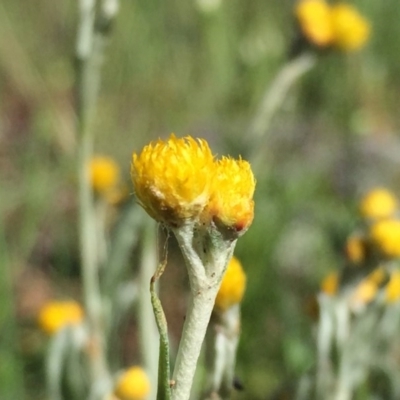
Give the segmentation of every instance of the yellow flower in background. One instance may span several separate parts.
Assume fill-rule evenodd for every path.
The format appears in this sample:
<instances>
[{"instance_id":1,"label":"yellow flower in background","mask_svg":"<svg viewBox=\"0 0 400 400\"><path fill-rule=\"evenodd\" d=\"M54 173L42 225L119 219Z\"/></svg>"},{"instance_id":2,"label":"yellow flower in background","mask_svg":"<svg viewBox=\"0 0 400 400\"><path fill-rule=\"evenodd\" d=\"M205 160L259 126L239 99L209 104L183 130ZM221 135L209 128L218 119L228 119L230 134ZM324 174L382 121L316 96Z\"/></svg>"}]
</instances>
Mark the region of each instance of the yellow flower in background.
<instances>
[{"instance_id":1,"label":"yellow flower in background","mask_svg":"<svg viewBox=\"0 0 400 400\"><path fill-rule=\"evenodd\" d=\"M375 297L379 289L377 283L367 277L360 282L355 289L351 297L350 302L353 308L357 308L365 305L371 302Z\"/></svg>"},{"instance_id":2,"label":"yellow flower in background","mask_svg":"<svg viewBox=\"0 0 400 400\"><path fill-rule=\"evenodd\" d=\"M400 221L392 219L383 219L385 220L380 220L373 224L370 229L370 237L372 242L379 250L382 254L388 257L400 257Z\"/></svg>"},{"instance_id":3,"label":"yellow flower in background","mask_svg":"<svg viewBox=\"0 0 400 400\"><path fill-rule=\"evenodd\" d=\"M360 209L361 215L365 218L374 219L387 218L393 216L396 212L398 208L398 203L397 199L394 194L387 190L382 188L377 188L367 193L361 201L360 205Z\"/></svg>"},{"instance_id":4,"label":"yellow flower in background","mask_svg":"<svg viewBox=\"0 0 400 400\"><path fill-rule=\"evenodd\" d=\"M339 282L339 276L337 272L332 272L324 278L324 279L321 283L321 291L327 295L332 296L336 294L338 290Z\"/></svg>"},{"instance_id":5,"label":"yellow flower in background","mask_svg":"<svg viewBox=\"0 0 400 400\"><path fill-rule=\"evenodd\" d=\"M388 283L385 289L385 299L387 303L392 303L396 302L400 300L400 271L393 271L391 275Z\"/></svg>"},{"instance_id":6,"label":"yellow flower in background","mask_svg":"<svg viewBox=\"0 0 400 400\"><path fill-rule=\"evenodd\" d=\"M103 194L114 189L118 185L120 177L120 170L118 165L112 158L103 156L95 156L90 162L89 169L90 167L90 174L91 184L94 191L100 194Z\"/></svg>"},{"instance_id":7,"label":"yellow flower in background","mask_svg":"<svg viewBox=\"0 0 400 400\"><path fill-rule=\"evenodd\" d=\"M241 302L245 291L246 281L246 275L239 260L233 256L228 265L225 273L218 293L216 298L215 305L216 308L221 311L225 311L234 305Z\"/></svg>"},{"instance_id":8,"label":"yellow flower in background","mask_svg":"<svg viewBox=\"0 0 400 400\"><path fill-rule=\"evenodd\" d=\"M114 394L121 400L145 400L149 395L151 387L150 386L150 381L145 371L141 367L135 366L124 371L117 381L115 387Z\"/></svg>"},{"instance_id":9,"label":"yellow flower in background","mask_svg":"<svg viewBox=\"0 0 400 400\"><path fill-rule=\"evenodd\" d=\"M320 47L327 47L333 42L333 33L330 10L330 6L325 1L319 0L302 0L297 5L295 12L301 30L305 37L312 43Z\"/></svg>"},{"instance_id":10,"label":"yellow flower in background","mask_svg":"<svg viewBox=\"0 0 400 400\"><path fill-rule=\"evenodd\" d=\"M47 334L51 335L63 328L70 325L79 325L83 321L84 315L83 309L81 307L76 301L56 301L45 304L40 311L38 317L38 325Z\"/></svg>"},{"instance_id":11,"label":"yellow flower in background","mask_svg":"<svg viewBox=\"0 0 400 400\"><path fill-rule=\"evenodd\" d=\"M348 4L339 3L332 6L331 13L332 28L333 32L335 46L344 51L353 51L362 47L367 41L370 34L370 23L362 16L361 16L356 8Z\"/></svg>"},{"instance_id":12,"label":"yellow flower in background","mask_svg":"<svg viewBox=\"0 0 400 400\"><path fill-rule=\"evenodd\" d=\"M145 147L140 154L134 153L131 168L131 175L136 196L141 205L151 217L158 221L178 225L186 219L196 218L209 201L210 193L210 184L215 171L214 162L212 153L206 141L200 139L196 140L189 136L178 139L173 133L167 141L160 140L154 141Z\"/></svg>"},{"instance_id":13,"label":"yellow flower in background","mask_svg":"<svg viewBox=\"0 0 400 400\"><path fill-rule=\"evenodd\" d=\"M359 235L352 235L347 239L346 244L346 249L345 247L347 257L352 263L357 264L361 263L364 260L365 256L365 245L363 237Z\"/></svg>"},{"instance_id":14,"label":"yellow flower in background","mask_svg":"<svg viewBox=\"0 0 400 400\"><path fill-rule=\"evenodd\" d=\"M229 228L233 228L236 232L243 232L248 229L252 222L254 217L254 205L253 196L256 182L249 163L241 159L237 160L227 157L222 157L222 159L216 162L216 172L213 184L213 189L209 206L205 211L206 217L209 216L225 226Z\"/></svg>"},{"instance_id":15,"label":"yellow flower in background","mask_svg":"<svg viewBox=\"0 0 400 400\"><path fill-rule=\"evenodd\" d=\"M367 279L379 286L383 284L383 283L387 278L387 274L384 268L382 267L376 267L367 277Z\"/></svg>"}]
</instances>

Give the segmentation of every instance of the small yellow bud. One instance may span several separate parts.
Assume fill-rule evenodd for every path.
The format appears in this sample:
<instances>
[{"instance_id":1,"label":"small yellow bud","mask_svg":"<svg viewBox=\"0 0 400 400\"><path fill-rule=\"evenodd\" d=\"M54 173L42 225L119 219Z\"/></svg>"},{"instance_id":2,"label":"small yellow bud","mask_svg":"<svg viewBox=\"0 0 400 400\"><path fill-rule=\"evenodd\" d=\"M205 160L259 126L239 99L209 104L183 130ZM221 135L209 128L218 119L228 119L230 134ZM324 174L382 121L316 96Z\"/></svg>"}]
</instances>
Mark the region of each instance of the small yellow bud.
<instances>
[{"instance_id":1,"label":"small yellow bud","mask_svg":"<svg viewBox=\"0 0 400 400\"><path fill-rule=\"evenodd\" d=\"M364 260L365 256L365 245L363 237L359 235L352 235L347 239L346 246L346 253L347 257L351 262L355 264L359 264Z\"/></svg>"},{"instance_id":2,"label":"small yellow bud","mask_svg":"<svg viewBox=\"0 0 400 400\"><path fill-rule=\"evenodd\" d=\"M327 295L332 296L336 294L338 290L339 281L339 277L337 272L333 272L331 273L325 277L321 284L321 291Z\"/></svg>"},{"instance_id":3,"label":"small yellow bud","mask_svg":"<svg viewBox=\"0 0 400 400\"><path fill-rule=\"evenodd\" d=\"M367 277L361 281L355 289L352 295L350 300L352 304L356 308L367 304L371 302L375 297L378 291L378 285L372 280Z\"/></svg>"},{"instance_id":4,"label":"small yellow bud","mask_svg":"<svg viewBox=\"0 0 400 400\"><path fill-rule=\"evenodd\" d=\"M391 275L388 283L385 289L385 299L387 303L392 303L396 302L400 300L400 271L393 271Z\"/></svg>"},{"instance_id":5,"label":"small yellow bud","mask_svg":"<svg viewBox=\"0 0 400 400\"><path fill-rule=\"evenodd\" d=\"M84 313L80 305L74 301L53 301L55 302L50 302L44 305L40 311L38 317L38 325L44 332L50 335L69 325L78 325L83 321Z\"/></svg>"},{"instance_id":6,"label":"small yellow bud","mask_svg":"<svg viewBox=\"0 0 400 400\"><path fill-rule=\"evenodd\" d=\"M99 194L105 194L109 191L114 189L119 182L120 176L120 172L119 167L115 161L112 158L100 156L95 156L90 162L89 166L90 170L90 174L91 184L94 191Z\"/></svg>"},{"instance_id":7,"label":"small yellow bud","mask_svg":"<svg viewBox=\"0 0 400 400\"><path fill-rule=\"evenodd\" d=\"M246 283L246 275L239 260L233 256L228 265L225 273L218 293L216 298L215 305L216 308L221 311L225 311L234 305L241 302L244 294Z\"/></svg>"},{"instance_id":8,"label":"small yellow bud","mask_svg":"<svg viewBox=\"0 0 400 400\"><path fill-rule=\"evenodd\" d=\"M360 205L360 209L361 215L365 218L374 219L387 218L393 216L397 210L398 202L395 196L389 191L385 189L381 188L376 189L372 190L368 193L365 196L361 201Z\"/></svg>"},{"instance_id":9,"label":"small yellow bud","mask_svg":"<svg viewBox=\"0 0 400 400\"><path fill-rule=\"evenodd\" d=\"M209 205L205 212L212 218L226 227L234 229L237 233L244 233L252 223L254 216L254 205L253 196L256 182L249 163L241 159L237 160L227 157L222 157L222 159L218 160L215 166L216 175L213 184L213 189Z\"/></svg>"},{"instance_id":10,"label":"small yellow bud","mask_svg":"<svg viewBox=\"0 0 400 400\"><path fill-rule=\"evenodd\" d=\"M380 220L373 224L370 229L370 237L372 242L378 249L382 254L388 257L394 257L392 258L400 257L400 221L392 219L387 219L383 220Z\"/></svg>"},{"instance_id":11,"label":"small yellow bud","mask_svg":"<svg viewBox=\"0 0 400 400\"><path fill-rule=\"evenodd\" d=\"M141 367L135 366L124 371L117 381L114 392L117 397L121 400L145 400L149 396L150 390L150 381L145 371Z\"/></svg>"}]
</instances>

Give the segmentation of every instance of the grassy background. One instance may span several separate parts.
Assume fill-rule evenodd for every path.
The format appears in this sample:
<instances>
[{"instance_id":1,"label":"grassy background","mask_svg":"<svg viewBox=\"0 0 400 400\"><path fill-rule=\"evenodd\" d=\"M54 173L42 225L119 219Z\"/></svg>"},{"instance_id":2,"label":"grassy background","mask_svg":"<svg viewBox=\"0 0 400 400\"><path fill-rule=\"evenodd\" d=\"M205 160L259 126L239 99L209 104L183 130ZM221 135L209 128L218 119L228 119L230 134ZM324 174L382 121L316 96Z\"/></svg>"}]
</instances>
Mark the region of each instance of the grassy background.
<instances>
[{"instance_id":1,"label":"grassy background","mask_svg":"<svg viewBox=\"0 0 400 400\"><path fill-rule=\"evenodd\" d=\"M397 0L362 0L354 2L372 23L372 37L367 47L357 54L328 53L320 57L316 66L291 92L266 137L264 161L257 170L256 215L253 226L238 243L237 254L248 272L248 289L243 305L243 334L238 357L238 372L247 390L240 398L264 399L280 386L289 385L314 363L312 321L306 314L307 299L316 291L320 280L327 272L340 266L344 238L357 221L356 203L361 193L374 186L387 186L396 191L399 186L399 154L400 55L398 48L400 33L400 7ZM33 324L38 307L53 295L79 295L79 255L77 250L74 86L74 46L78 6L74 3L43 0L39 3L4 0L0 6L0 316L0 399L43 399L43 354L46 342ZM296 34L292 13L293 1L225 1L216 13L201 13L194 2L145 0L133 1L124 0L106 54L96 127L96 151L116 158L128 179L131 153L152 139L170 134L206 137L215 153L247 156L252 149L246 135L262 95L287 58Z\"/></svg>"}]
</instances>

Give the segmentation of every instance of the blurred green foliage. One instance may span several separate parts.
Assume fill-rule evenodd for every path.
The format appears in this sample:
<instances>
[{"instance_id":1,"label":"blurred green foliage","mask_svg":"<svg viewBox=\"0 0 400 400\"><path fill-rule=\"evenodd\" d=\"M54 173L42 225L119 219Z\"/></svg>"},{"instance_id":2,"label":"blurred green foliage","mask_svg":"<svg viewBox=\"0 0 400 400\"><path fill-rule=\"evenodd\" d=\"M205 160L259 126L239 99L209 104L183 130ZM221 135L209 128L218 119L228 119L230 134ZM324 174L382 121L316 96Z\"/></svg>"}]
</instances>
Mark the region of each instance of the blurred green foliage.
<instances>
[{"instance_id":1,"label":"blurred green foliage","mask_svg":"<svg viewBox=\"0 0 400 400\"><path fill-rule=\"evenodd\" d=\"M343 240L356 221L355 199L365 190L378 184L398 189L400 80L399 25L400 7L397 0L360 0L355 2L371 22L373 33L369 45L357 54L330 53L320 56L316 66L292 91L266 137L265 164L257 171L256 214L253 226L239 242L236 253L248 272L248 289L243 305L243 332L238 358L238 372L246 391L237 397L249 399L264 399L277 388L290 382L313 365L312 319L306 314L306 303L325 274L341 265ZM28 310L22 306L29 292L20 289L27 270L43 275L51 291L64 294L79 293L79 272L76 230L76 179L74 95L74 51L78 6L73 2L27 2L4 0L0 6L0 216L0 297L0 399L43 398L41 357L45 340L34 331L34 307ZM126 1L120 3L120 10L106 54L96 127L96 151L115 157L128 179L131 152L153 139L171 133L206 137L215 153L247 156L249 149L246 133L262 95L287 58L296 35L292 13L293 1L225 1L214 14L200 11L195 2L142 0ZM45 290L39 285L33 292Z\"/></svg>"}]
</instances>

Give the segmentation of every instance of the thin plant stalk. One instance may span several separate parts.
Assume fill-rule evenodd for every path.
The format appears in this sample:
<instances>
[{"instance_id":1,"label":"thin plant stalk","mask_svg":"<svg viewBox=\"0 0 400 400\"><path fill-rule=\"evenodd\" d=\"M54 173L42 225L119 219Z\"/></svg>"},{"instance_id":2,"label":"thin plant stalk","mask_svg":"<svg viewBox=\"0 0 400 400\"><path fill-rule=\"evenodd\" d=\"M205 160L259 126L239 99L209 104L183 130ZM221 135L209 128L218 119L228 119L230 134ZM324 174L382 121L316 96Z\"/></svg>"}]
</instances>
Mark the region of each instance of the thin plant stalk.
<instances>
[{"instance_id":1,"label":"thin plant stalk","mask_svg":"<svg viewBox=\"0 0 400 400\"><path fill-rule=\"evenodd\" d=\"M76 49L77 69L77 122L79 139L78 144L79 157L78 162L79 190L79 221L82 275L85 306L90 330L90 347L88 354L92 384L110 381L106 358L103 311L99 280L98 245L96 230L96 213L90 181L88 165L93 153L93 125L101 75L101 69L106 38L109 31L108 26L115 15L117 8L108 7L111 2L103 2L97 14L96 10L97 4L95 0L80 0L79 5L80 16Z\"/></svg>"},{"instance_id":2,"label":"thin plant stalk","mask_svg":"<svg viewBox=\"0 0 400 400\"><path fill-rule=\"evenodd\" d=\"M197 363L208 325L224 271L228 262L232 255L237 240L225 242L225 248L211 251L211 256L201 258L194 248L194 244L197 240L193 236L193 226L188 225L174 230L175 235L185 260L189 276L191 294L181 338L176 359L172 380L172 400L189 400L192 385Z\"/></svg>"},{"instance_id":3,"label":"thin plant stalk","mask_svg":"<svg viewBox=\"0 0 400 400\"><path fill-rule=\"evenodd\" d=\"M255 168L259 169L260 164L265 162L265 153L268 143L265 141L273 119L282 106L290 90L299 79L315 65L316 61L316 55L311 53L304 53L299 56L287 62L278 73L272 82L266 89L253 119L250 125L249 131L247 139L254 142L252 153L250 157Z\"/></svg>"}]
</instances>

